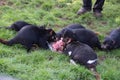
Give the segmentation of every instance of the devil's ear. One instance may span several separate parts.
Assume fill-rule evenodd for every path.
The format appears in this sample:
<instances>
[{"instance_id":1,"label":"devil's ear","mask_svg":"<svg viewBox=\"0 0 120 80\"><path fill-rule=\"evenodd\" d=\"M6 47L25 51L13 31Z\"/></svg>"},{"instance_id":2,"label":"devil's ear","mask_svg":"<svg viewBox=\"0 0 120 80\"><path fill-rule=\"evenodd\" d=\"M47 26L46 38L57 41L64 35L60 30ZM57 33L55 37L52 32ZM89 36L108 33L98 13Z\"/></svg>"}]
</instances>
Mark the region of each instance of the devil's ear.
<instances>
[{"instance_id":1,"label":"devil's ear","mask_svg":"<svg viewBox=\"0 0 120 80\"><path fill-rule=\"evenodd\" d=\"M38 27L41 29L46 29L46 25L42 25Z\"/></svg>"},{"instance_id":2,"label":"devil's ear","mask_svg":"<svg viewBox=\"0 0 120 80\"><path fill-rule=\"evenodd\" d=\"M54 29L47 29L47 34L48 32L51 36L52 35L56 33L52 30Z\"/></svg>"},{"instance_id":3,"label":"devil's ear","mask_svg":"<svg viewBox=\"0 0 120 80\"><path fill-rule=\"evenodd\" d=\"M67 29L63 32L62 37L65 38L67 37L72 38L73 34L73 32L69 29Z\"/></svg>"}]
</instances>

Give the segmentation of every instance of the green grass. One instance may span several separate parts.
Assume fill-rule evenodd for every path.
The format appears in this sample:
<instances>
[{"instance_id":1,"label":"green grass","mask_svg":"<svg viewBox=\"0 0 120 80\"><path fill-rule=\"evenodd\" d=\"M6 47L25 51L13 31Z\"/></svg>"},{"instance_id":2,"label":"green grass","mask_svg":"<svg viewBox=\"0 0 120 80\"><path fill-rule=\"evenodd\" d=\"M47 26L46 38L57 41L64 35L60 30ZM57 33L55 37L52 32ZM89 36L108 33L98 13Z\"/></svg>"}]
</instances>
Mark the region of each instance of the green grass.
<instances>
[{"instance_id":1,"label":"green grass","mask_svg":"<svg viewBox=\"0 0 120 80\"><path fill-rule=\"evenodd\" d=\"M67 25L73 23L78 23L83 25L87 28L100 33L99 36L101 42L102 42L105 36L113 29L119 27L120 23L120 9L119 0L106 0L104 7L103 13L103 17L101 18L96 18L94 17L92 12L87 13L83 15L79 16L76 15L77 10L82 6L82 1L78 0L1 0L0 3L0 26L3 27L11 25L14 22L18 20L23 20L28 22L32 24L41 25L45 24L48 28L52 28L56 31L60 30ZM19 45L15 45L11 47L1 44L0 45L0 74L7 74L17 78L21 80L95 80L95 79L92 73L88 70L82 66L79 65L75 66L69 63L69 59L67 56L54 52L49 51L51 50L46 50L38 49L34 51L33 51L29 54L27 54L25 49L23 46ZM119 80L120 70L120 50L118 49L110 52L106 52L97 50L95 50L98 55L100 59L99 64L97 67L98 73L100 73L102 80ZM9 39L13 38L13 35L14 37L16 33L17 32L4 29L0 29L0 38ZM1 2L5 2L2 5ZM95 0L92 1L95 2Z\"/></svg>"}]
</instances>

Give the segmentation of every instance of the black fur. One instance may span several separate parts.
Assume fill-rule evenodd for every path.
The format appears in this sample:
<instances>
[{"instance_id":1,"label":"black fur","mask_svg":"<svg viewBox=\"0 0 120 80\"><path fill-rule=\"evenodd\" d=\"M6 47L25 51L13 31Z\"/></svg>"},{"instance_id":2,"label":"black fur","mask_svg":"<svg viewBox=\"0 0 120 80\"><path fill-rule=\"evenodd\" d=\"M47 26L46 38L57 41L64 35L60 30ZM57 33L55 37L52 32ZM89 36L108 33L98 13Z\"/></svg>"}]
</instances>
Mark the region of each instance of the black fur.
<instances>
[{"instance_id":1,"label":"black fur","mask_svg":"<svg viewBox=\"0 0 120 80\"><path fill-rule=\"evenodd\" d=\"M18 32L19 31L24 27L27 27L27 25L33 25L31 24L30 24L24 21L17 21L15 22L8 27L0 27L0 28L11 29L9 30L14 30ZM37 26L40 28L45 28L45 25L41 25L43 26ZM34 24L33 26L35 26Z\"/></svg>"},{"instance_id":2,"label":"black fur","mask_svg":"<svg viewBox=\"0 0 120 80\"><path fill-rule=\"evenodd\" d=\"M90 69L92 68L96 69L95 68L97 64L97 54L94 52L92 48L87 45L83 43L77 42L69 42L71 43L67 44L63 52L65 54L69 55L71 59L75 61L75 62L85 66L86 67ZM88 62L92 60L96 60L92 62L93 63ZM72 52L71 53L71 54L68 53Z\"/></svg>"},{"instance_id":3,"label":"black fur","mask_svg":"<svg viewBox=\"0 0 120 80\"><path fill-rule=\"evenodd\" d=\"M78 41L86 44L93 48L98 47L96 48L101 49L101 44L97 36L93 31L86 29L77 29L73 30L68 30L64 31L64 34L63 32L62 36L64 40L68 38L70 38L74 41Z\"/></svg>"},{"instance_id":4,"label":"black fur","mask_svg":"<svg viewBox=\"0 0 120 80\"><path fill-rule=\"evenodd\" d=\"M102 48L106 50L110 50L118 48L120 48L120 28L117 29L113 30L112 30L108 36L106 36L103 42Z\"/></svg>"},{"instance_id":5,"label":"black fur","mask_svg":"<svg viewBox=\"0 0 120 80\"><path fill-rule=\"evenodd\" d=\"M10 25L12 26L7 27L7 29L11 29L17 31L18 31L22 28L27 26L25 25L32 25L24 21L17 21L12 24Z\"/></svg>"},{"instance_id":6,"label":"black fur","mask_svg":"<svg viewBox=\"0 0 120 80\"><path fill-rule=\"evenodd\" d=\"M0 39L0 42L7 45L12 46L14 44L19 44L17 43L24 45L27 49L28 53L29 51L33 45L33 44L37 44L40 48L41 47L45 49L48 49L48 43L52 41L54 41L56 35L54 31L51 29L40 28L36 26L31 25L27 25L27 26L22 28L17 34L15 37L10 40L6 41L2 39Z\"/></svg>"},{"instance_id":7,"label":"black fur","mask_svg":"<svg viewBox=\"0 0 120 80\"><path fill-rule=\"evenodd\" d=\"M62 34L63 34L65 30L69 30L70 28L70 30L79 29L85 29L85 27L79 24L71 24L67 26L58 32L57 33L57 38L60 39Z\"/></svg>"}]
</instances>

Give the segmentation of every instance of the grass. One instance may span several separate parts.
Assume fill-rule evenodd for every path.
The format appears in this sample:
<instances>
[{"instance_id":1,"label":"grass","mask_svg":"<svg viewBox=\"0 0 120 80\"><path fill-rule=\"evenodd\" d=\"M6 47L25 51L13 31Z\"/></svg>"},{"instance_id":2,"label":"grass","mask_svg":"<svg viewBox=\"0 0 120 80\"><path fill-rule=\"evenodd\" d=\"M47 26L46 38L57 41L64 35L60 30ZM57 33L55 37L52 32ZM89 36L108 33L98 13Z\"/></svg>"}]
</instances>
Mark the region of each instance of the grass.
<instances>
[{"instance_id":1,"label":"grass","mask_svg":"<svg viewBox=\"0 0 120 80\"><path fill-rule=\"evenodd\" d=\"M104 3L103 17L101 18L96 18L94 17L92 12L87 13L83 15L79 16L76 15L77 10L82 6L82 1L78 0L1 0L0 3L0 26L3 27L11 25L14 22L18 20L23 20L28 22L32 24L41 25L45 24L49 28L53 28L56 32L60 30L67 25L73 23L78 23L83 25L87 28L99 33L99 38L101 42L102 42L105 36L113 29L119 27L120 23L120 14L119 8L120 10L119 0L106 0L105 5ZM69 63L69 59L67 56L54 52L49 51L51 50L46 50L38 49L34 51L33 51L29 54L27 54L25 49L23 46L19 45L15 45L11 47L0 44L0 73L3 74L7 74L17 78L21 80L95 80L95 79L92 73L88 70L82 66L79 65L75 66ZM110 52L106 52L97 50L95 50L98 55L100 59L99 64L97 67L97 69L101 76L102 80L119 80L120 70L120 50L118 49ZM16 33L16 32L0 28L0 38L9 39L11 39ZM92 1L95 2L95 0Z\"/></svg>"}]
</instances>

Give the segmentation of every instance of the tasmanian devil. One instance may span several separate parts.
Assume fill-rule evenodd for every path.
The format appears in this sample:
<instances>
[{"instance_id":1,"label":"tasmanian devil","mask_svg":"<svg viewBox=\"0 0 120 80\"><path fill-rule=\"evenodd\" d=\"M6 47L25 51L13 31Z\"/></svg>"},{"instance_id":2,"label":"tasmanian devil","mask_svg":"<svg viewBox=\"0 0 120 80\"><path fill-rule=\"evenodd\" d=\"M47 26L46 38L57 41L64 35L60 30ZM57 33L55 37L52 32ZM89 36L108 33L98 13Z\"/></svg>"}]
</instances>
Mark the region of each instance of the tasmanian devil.
<instances>
[{"instance_id":1,"label":"tasmanian devil","mask_svg":"<svg viewBox=\"0 0 120 80\"><path fill-rule=\"evenodd\" d=\"M7 41L2 39L0 39L0 42L6 45L12 46L14 44L18 44L18 43L23 45L27 48L27 52L29 52L29 51L33 45L33 44L37 44L40 48L41 47L45 49L48 49L48 43L49 43L55 40L55 36L56 36L55 32L51 29L40 28L36 26L31 25L27 25L27 26L22 28L17 34L15 37Z\"/></svg>"},{"instance_id":2,"label":"tasmanian devil","mask_svg":"<svg viewBox=\"0 0 120 80\"><path fill-rule=\"evenodd\" d=\"M70 24L68 25L64 28L58 32L56 33L58 41L61 37L61 36L64 32L66 30L71 29L69 30L80 29L85 29L85 27L79 24Z\"/></svg>"},{"instance_id":3,"label":"tasmanian devil","mask_svg":"<svg viewBox=\"0 0 120 80\"><path fill-rule=\"evenodd\" d=\"M73 62L78 63L85 66L86 67L90 69L92 68L96 69L95 68L97 64L97 55L91 47L90 47L86 44L82 43L78 41L73 41L71 40L73 39L69 38L65 41L61 38L60 40L56 42L51 45L53 51L60 52L69 56L70 56L72 62L75 61Z\"/></svg>"},{"instance_id":4,"label":"tasmanian devil","mask_svg":"<svg viewBox=\"0 0 120 80\"><path fill-rule=\"evenodd\" d=\"M74 41L68 43L67 44L64 49L63 52L65 54L69 56L70 58L70 62L74 64L79 63L77 64L83 65L94 73L94 75L96 78L96 80L100 80L100 76L97 72L96 68L98 60L97 55L93 50L92 48L87 45L86 44Z\"/></svg>"},{"instance_id":5,"label":"tasmanian devil","mask_svg":"<svg viewBox=\"0 0 120 80\"><path fill-rule=\"evenodd\" d=\"M120 48L120 28L116 29L115 29L111 31L109 35L105 37L104 42L103 40L102 48L106 50L110 50L118 48Z\"/></svg>"},{"instance_id":6,"label":"tasmanian devil","mask_svg":"<svg viewBox=\"0 0 120 80\"><path fill-rule=\"evenodd\" d=\"M93 50L92 48L87 45L86 44L74 41L72 42L71 42L65 46L64 51L63 49L63 53L64 53L70 56L71 60L73 60L73 61L82 65L86 65L84 66L90 69L91 68L95 68L97 64L97 55Z\"/></svg>"},{"instance_id":7,"label":"tasmanian devil","mask_svg":"<svg viewBox=\"0 0 120 80\"><path fill-rule=\"evenodd\" d=\"M66 40L68 39L66 38L71 38L72 40L81 42L86 44L93 48L97 47L97 48L101 49L101 44L97 36L93 31L86 29L80 29L70 30L71 29L64 31L62 35L63 39Z\"/></svg>"}]
</instances>

